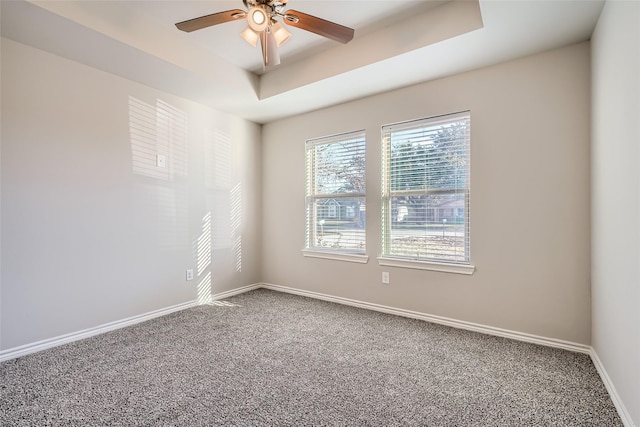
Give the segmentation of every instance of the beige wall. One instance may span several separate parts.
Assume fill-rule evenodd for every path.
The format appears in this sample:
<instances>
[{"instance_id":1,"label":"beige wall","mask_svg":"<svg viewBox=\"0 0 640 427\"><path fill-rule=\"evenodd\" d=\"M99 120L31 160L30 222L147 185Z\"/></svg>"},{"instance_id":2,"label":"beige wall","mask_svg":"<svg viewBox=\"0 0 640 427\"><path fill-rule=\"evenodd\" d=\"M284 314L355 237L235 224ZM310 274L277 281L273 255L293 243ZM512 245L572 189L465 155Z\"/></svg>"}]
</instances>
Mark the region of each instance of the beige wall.
<instances>
[{"instance_id":1,"label":"beige wall","mask_svg":"<svg viewBox=\"0 0 640 427\"><path fill-rule=\"evenodd\" d=\"M590 344L590 230L589 223L590 55L588 42L325 109L267 124L263 129L263 214L262 269L265 282L400 308L583 344ZM383 124L470 109L472 129L471 154L471 257L478 270L471 276L379 266L376 259L380 252L380 129ZM304 145L305 139L366 128L367 136L367 251L370 258L367 265L302 257L301 250L304 244ZM391 285L381 285L381 271L390 271Z\"/></svg>"},{"instance_id":2,"label":"beige wall","mask_svg":"<svg viewBox=\"0 0 640 427\"><path fill-rule=\"evenodd\" d=\"M640 3L609 1L605 5L592 39L593 107L592 176L592 269L593 321L592 345L634 424L640 426L640 225L636 222L640 216L640 66Z\"/></svg>"},{"instance_id":3,"label":"beige wall","mask_svg":"<svg viewBox=\"0 0 640 427\"><path fill-rule=\"evenodd\" d=\"M246 121L3 38L2 43L2 207L1 336L0 349L8 349L195 300L199 293L217 293L260 281L260 126ZM155 153L165 153L167 168L156 168ZM186 268L196 269L196 280L185 282Z\"/></svg>"}]
</instances>

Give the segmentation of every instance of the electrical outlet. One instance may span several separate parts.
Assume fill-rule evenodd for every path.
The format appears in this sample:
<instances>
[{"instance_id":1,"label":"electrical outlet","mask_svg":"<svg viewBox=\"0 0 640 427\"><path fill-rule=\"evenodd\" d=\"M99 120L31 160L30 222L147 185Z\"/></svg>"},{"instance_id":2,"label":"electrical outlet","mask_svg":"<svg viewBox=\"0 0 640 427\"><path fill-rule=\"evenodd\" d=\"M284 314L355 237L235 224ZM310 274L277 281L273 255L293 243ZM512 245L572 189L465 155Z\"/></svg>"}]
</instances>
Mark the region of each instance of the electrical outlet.
<instances>
[{"instance_id":1,"label":"electrical outlet","mask_svg":"<svg viewBox=\"0 0 640 427\"><path fill-rule=\"evenodd\" d=\"M189 281L193 280L194 278L194 273L193 269L187 269L186 272L186 280Z\"/></svg>"},{"instance_id":2,"label":"electrical outlet","mask_svg":"<svg viewBox=\"0 0 640 427\"><path fill-rule=\"evenodd\" d=\"M382 283L385 284L389 284L390 282L390 277L389 272L382 272Z\"/></svg>"}]
</instances>

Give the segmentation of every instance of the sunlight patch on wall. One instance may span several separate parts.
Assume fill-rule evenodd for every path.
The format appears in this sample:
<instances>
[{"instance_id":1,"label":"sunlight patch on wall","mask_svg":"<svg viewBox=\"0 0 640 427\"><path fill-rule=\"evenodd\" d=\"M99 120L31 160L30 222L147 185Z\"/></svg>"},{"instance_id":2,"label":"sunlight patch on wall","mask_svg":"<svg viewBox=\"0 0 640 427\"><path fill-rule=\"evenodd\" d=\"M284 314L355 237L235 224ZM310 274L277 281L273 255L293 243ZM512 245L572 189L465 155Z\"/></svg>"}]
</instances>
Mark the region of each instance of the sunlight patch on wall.
<instances>
[{"instance_id":1,"label":"sunlight patch on wall","mask_svg":"<svg viewBox=\"0 0 640 427\"><path fill-rule=\"evenodd\" d=\"M182 181L178 179L187 176L188 124L187 113L157 98L155 106L130 96L129 101L129 126L131 143L132 169L134 174L147 178L147 182L140 184L147 188L154 201L154 210L156 214L156 235L160 249L180 249L189 246L188 223L188 204L187 189Z\"/></svg>"},{"instance_id":2,"label":"sunlight patch on wall","mask_svg":"<svg viewBox=\"0 0 640 427\"><path fill-rule=\"evenodd\" d=\"M211 223L211 212L209 212L202 218L202 234L197 238L196 255L197 276L199 277L211 263L212 255L212 246Z\"/></svg>"},{"instance_id":3,"label":"sunlight patch on wall","mask_svg":"<svg viewBox=\"0 0 640 427\"><path fill-rule=\"evenodd\" d=\"M236 236L238 237L234 240L232 249L235 260L235 268L236 272L241 272L242 270L242 249L241 236Z\"/></svg>"},{"instance_id":4,"label":"sunlight patch on wall","mask_svg":"<svg viewBox=\"0 0 640 427\"><path fill-rule=\"evenodd\" d=\"M197 299L199 304L207 304L211 302L212 298L212 287L211 272L207 272L199 281L197 285Z\"/></svg>"},{"instance_id":5,"label":"sunlight patch on wall","mask_svg":"<svg viewBox=\"0 0 640 427\"><path fill-rule=\"evenodd\" d=\"M242 187L240 182L236 186L231 189L230 194L231 203L230 218L231 238L233 242L232 249L235 260L235 268L237 272L241 272L242 268L242 247L241 243L242 205Z\"/></svg>"},{"instance_id":6,"label":"sunlight patch on wall","mask_svg":"<svg viewBox=\"0 0 640 427\"><path fill-rule=\"evenodd\" d=\"M129 121L132 155L132 173L166 181L187 175L187 159L188 119L185 112L161 100L157 100L155 106L129 96Z\"/></svg>"},{"instance_id":7,"label":"sunlight patch on wall","mask_svg":"<svg viewBox=\"0 0 640 427\"><path fill-rule=\"evenodd\" d=\"M242 272L242 184L239 182L234 185L233 170L233 148L231 135L220 129L205 130L204 137L205 159L205 186L207 190L207 208L211 214L211 242L212 250L229 250L233 258L235 272Z\"/></svg>"},{"instance_id":8,"label":"sunlight patch on wall","mask_svg":"<svg viewBox=\"0 0 640 427\"><path fill-rule=\"evenodd\" d=\"M227 189L231 187L232 169L232 147L230 135L217 129L213 131L209 130L205 131L205 185L211 189Z\"/></svg>"},{"instance_id":9,"label":"sunlight patch on wall","mask_svg":"<svg viewBox=\"0 0 640 427\"><path fill-rule=\"evenodd\" d=\"M211 264L212 258L211 229L211 223L212 217L211 212L207 212L202 219L202 231L196 242L196 276L198 281L197 288L197 299L200 304L207 304L211 302L212 298L212 273L208 269Z\"/></svg>"},{"instance_id":10,"label":"sunlight patch on wall","mask_svg":"<svg viewBox=\"0 0 640 427\"><path fill-rule=\"evenodd\" d=\"M156 160L157 148L155 107L139 100L133 97L129 97L129 121L132 155L132 161L133 173L159 179L167 179L165 171L156 166Z\"/></svg>"},{"instance_id":11,"label":"sunlight patch on wall","mask_svg":"<svg viewBox=\"0 0 640 427\"><path fill-rule=\"evenodd\" d=\"M212 249L224 249L233 247L232 230L232 202L231 198L232 180L232 143L230 135L219 129L205 131L205 185L207 189L207 207L212 213Z\"/></svg>"},{"instance_id":12,"label":"sunlight patch on wall","mask_svg":"<svg viewBox=\"0 0 640 427\"><path fill-rule=\"evenodd\" d=\"M165 154L168 161L165 166L168 178L172 180L177 177L182 177L187 175L187 155L188 125L186 113L161 100L157 100L156 105L157 138L158 146L158 154Z\"/></svg>"}]
</instances>

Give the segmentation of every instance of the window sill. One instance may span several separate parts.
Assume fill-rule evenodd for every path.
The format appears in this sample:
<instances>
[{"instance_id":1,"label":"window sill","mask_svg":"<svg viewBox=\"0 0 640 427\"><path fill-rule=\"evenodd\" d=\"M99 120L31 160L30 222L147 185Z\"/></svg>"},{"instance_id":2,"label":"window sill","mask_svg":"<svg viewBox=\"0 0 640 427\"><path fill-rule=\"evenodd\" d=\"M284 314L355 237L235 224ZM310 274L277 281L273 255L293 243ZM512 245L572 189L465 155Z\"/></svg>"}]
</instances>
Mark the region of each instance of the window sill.
<instances>
[{"instance_id":1,"label":"window sill","mask_svg":"<svg viewBox=\"0 0 640 427\"><path fill-rule=\"evenodd\" d=\"M366 264L369 258L368 255L360 254L353 254L333 252L326 252L314 250L304 249L302 251L303 256L308 257L327 259L350 262L361 263Z\"/></svg>"},{"instance_id":2,"label":"window sill","mask_svg":"<svg viewBox=\"0 0 640 427\"><path fill-rule=\"evenodd\" d=\"M443 263L424 261L396 258L381 257L377 257L379 265L395 267L408 268L443 272L450 273L470 275L474 273L475 269L473 265Z\"/></svg>"}]
</instances>

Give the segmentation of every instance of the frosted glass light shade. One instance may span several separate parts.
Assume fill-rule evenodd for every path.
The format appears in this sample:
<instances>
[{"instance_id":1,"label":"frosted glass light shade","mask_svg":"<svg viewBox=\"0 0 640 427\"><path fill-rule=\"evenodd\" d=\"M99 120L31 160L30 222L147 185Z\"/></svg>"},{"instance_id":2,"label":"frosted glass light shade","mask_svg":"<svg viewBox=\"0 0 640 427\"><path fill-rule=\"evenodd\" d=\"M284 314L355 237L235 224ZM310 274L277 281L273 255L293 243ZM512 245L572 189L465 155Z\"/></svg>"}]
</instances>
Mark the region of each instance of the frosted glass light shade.
<instances>
[{"instance_id":1,"label":"frosted glass light shade","mask_svg":"<svg viewBox=\"0 0 640 427\"><path fill-rule=\"evenodd\" d=\"M273 33L277 46L280 46L290 39L292 35L280 22L277 22L271 26L271 30Z\"/></svg>"},{"instance_id":2,"label":"frosted glass light shade","mask_svg":"<svg viewBox=\"0 0 640 427\"><path fill-rule=\"evenodd\" d=\"M256 47L259 38L258 34L249 27L248 26L245 30L240 33L241 37L248 43L250 44L254 47Z\"/></svg>"}]
</instances>

